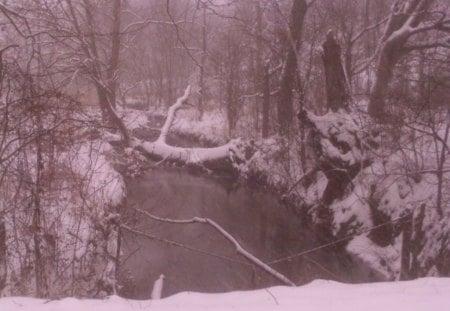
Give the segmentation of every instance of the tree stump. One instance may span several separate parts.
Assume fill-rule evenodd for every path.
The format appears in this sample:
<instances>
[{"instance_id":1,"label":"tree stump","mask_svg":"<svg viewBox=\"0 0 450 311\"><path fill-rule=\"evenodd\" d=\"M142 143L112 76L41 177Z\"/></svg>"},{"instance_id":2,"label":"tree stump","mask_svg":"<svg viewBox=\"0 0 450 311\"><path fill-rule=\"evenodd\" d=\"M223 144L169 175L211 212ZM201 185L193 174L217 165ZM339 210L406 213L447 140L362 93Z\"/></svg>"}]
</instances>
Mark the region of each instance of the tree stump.
<instances>
[{"instance_id":1,"label":"tree stump","mask_svg":"<svg viewBox=\"0 0 450 311\"><path fill-rule=\"evenodd\" d=\"M349 98L347 80L343 67L341 59L341 49L339 44L336 40L332 31L329 31L325 41L323 44L323 52L322 57L324 65L326 84L327 106L331 110L336 112L340 109L347 109L349 105Z\"/></svg>"}]
</instances>

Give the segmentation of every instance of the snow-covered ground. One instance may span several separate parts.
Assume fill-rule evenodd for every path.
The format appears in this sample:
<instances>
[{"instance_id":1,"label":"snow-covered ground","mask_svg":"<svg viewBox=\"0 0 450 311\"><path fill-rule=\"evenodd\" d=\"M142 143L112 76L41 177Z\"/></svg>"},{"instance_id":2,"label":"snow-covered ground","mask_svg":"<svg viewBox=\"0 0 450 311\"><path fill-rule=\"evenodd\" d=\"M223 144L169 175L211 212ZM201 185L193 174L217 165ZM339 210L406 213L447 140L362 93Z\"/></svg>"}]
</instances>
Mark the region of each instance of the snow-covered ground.
<instances>
[{"instance_id":1,"label":"snow-covered ground","mask_svg":"<svg viewBox=\"0 0 450 311\"><path fill-rule=\"evenodd\" d=\"M67 298L55 301L42 300L30 298L14 297L0 299L0 311L69 311L88 310L103 311L151 310L232 310L239 311L256 310L260 311L269 310L306 310L310 311L319 310L347 311L352 310L414 311L425 310L450 310L450 278L425 278L412 281L388 283L356 284L344 284L331 281L318 280L304 286L294 288L290 287L276 287L252 291L215 294L208 294L188 292L181 293L161 300L150 300L142 301L130 300L114 296L101 300L83 300L72 298Z\"/></svg>"}]
</instances>

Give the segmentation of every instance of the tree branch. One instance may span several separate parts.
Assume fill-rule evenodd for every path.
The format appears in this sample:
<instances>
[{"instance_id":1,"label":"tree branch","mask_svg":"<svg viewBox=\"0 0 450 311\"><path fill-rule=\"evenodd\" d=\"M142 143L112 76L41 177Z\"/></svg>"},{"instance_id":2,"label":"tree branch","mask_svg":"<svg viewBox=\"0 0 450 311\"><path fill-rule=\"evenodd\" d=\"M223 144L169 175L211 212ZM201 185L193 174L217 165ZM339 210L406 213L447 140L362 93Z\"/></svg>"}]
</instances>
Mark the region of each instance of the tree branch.
<instances>
[{"instance_id":1,"label":"tree branch","mask_svg":"<svg viewBox=\"0 0 450 311\"><path fill-rule=\"evenodd\" d=\"M190 91L190 86L188 86L183 94L169 109L167 117L160 134L158 138L155 142L146 142L135 140L134 144L135 148L151 157L155 157L168 160L184 163L199 164L208 161L213 161L217 160L238 158L244 161L245 157L244 143L243 145L240 139L235 139L228 142L227 144L216 147L208 148L186 148L173 146L166 144L166 139L169 132L170 128L174 121L177 110L181 108L188 98Z\"/></svg>"},{"instance_id":2,"label":"tree branch","mask_svg":"<svg viewBox=\"0 0 450 311\"><path fill-rule=\"evenodd\" d=\"M189 85L185 90L184 95L177 99L177 100L175 104L174 104L169 108L167 117L165 122L161 130L160 137L159 135L158 141L163 142L165 143L166 141L167 136L171 126L174 120L176 112L180 109L187 100L190 94L191 86Z\"/></svg>"},{"instance_id":3,"label":"tree branch","mask_svg":"<svg viewBox=\"0 0 450 311\"><path fill-rule=\"evenodd\" d=\"M290 280L285 276L272 268L253 255L242 247L236 239L228 232L222 227L214 221L208 218L194 217L190 219L186 219L178 220L159 217L142 210L134 208L138 212L156 221L174 224L188 224L197 223L204 224L208 225L213 228L222 235L235 246L236 252L240 254L263 270L276 278L285 284L291 286L296 286L295 283Z\"/></svg>"},{"instance_id":4,"label":"tree branch","mask_svg":"<svg viewBox=\"0 0 450 311\"><path fill-rule=\"evenodd\" d=\"M438 42L427 44L408 45L404 47L405 51L405 53L408 53L415 50L422 50L440 47L446 48L450 48L450 40L449 38L449 42Z\"/></svg>"},{"instance_id":5,"label":"tree branch","mask_svg":"<svg viewBox=\"0 0 450 311\"><path fill-rule=\"evenodd\" d=\"M363 29L351 39L350 43L353 44L364 34L367 32L376 28L382 24L388 21L389 17L387 17L378 22Z\"/></svg>"}]
</instances>

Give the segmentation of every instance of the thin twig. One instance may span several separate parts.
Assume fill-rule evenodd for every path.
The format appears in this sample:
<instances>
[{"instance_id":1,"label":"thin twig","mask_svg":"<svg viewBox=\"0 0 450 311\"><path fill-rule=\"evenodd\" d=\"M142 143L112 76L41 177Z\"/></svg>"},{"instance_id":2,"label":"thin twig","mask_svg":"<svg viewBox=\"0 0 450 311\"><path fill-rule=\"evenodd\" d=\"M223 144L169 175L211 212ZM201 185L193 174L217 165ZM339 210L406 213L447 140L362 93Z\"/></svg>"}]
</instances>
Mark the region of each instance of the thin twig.
<instances>
[{"instance_id":1,"label":"thin twig","mask_svg":"<svg viewBox=\"0 0 450 311\"><path fill-rule=\"evenodd\" d=\"M410 215L406 215L408 216L403 216L387 222L377 225L362 231L358 233L349 235L334 241L321 245L314 248L310 249L291 255L281 258L272 261L267 264L271 265L276 264L281 262L290 260L294 258L300 257L305 255L325 248L340 243L356 236L359 235L370 232L375 229L382 227L388 224L392 224L393 223L404 219Z\"/></svg>"},{"instance_id":2,"label":"thin twig","mask_svg":"<svg viewBox=\"0 0 450 311\"><path fill-rule=\"evenodd\" d=\"M273 293L267 288L264 288L266 292L270 293L269 294L274 300L277 306L278 304L279 306L279 303L277 299Z\"/></svg>"}]
</instances>

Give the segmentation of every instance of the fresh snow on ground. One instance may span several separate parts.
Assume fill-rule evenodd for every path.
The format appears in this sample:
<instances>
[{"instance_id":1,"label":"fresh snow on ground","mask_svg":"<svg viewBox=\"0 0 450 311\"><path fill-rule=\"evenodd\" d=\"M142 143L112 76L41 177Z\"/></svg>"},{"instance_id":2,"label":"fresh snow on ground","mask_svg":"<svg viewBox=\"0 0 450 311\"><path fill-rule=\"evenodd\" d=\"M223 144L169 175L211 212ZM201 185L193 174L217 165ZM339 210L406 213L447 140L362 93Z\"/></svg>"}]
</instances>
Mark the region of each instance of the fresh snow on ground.
<instances>
[{"instance_id":1,"label":"fresh snow on ground","mask_svg":"<svg viewBox=\"0 0 450 311\"><path fill-rule=\"evenodd\" d=\"M172 129L175 133L194 136L200 141L208 142L218 144L218 145L226 143L229 139L227 136L226 117L224 114L219 111L206 111L203 116L202 120L197 120L197 112L191 109L189 110L183 110L178 113L175 121L172 127Z\"/></svg>"},{"instance_id":2,"label":"fresh snow on ground","mask_svg":"<svg viewBox=\"0 0 450 311\"><path fill-rule=\"evenodd\" d=\"M100 311L153 310L159 311L188 310L232 310L239 311L256 310L260 311L271 310L303 310L314 311L318 310L335 311L345 310L384 311L392 310L399 311L450 310L450 278L425 278L412 281L388 283L354 284L344 284L331 281L317 280L307 285L295 288L289 287L275 287L261 290L233 292L217 294L208 294L188 292L180 293L162 300L148 300L144 301L130 300L114 296L101 300L83 300L72 298L67 298L55 301L42 300L30 298L14 297L0 299L0 310L5 311L87 311L91 310Z\"/></svg>"}]
</instances>

